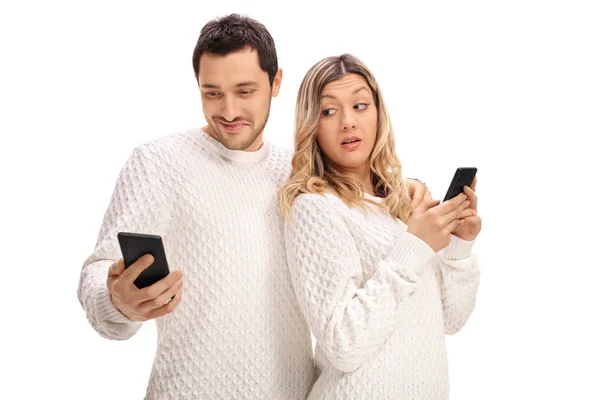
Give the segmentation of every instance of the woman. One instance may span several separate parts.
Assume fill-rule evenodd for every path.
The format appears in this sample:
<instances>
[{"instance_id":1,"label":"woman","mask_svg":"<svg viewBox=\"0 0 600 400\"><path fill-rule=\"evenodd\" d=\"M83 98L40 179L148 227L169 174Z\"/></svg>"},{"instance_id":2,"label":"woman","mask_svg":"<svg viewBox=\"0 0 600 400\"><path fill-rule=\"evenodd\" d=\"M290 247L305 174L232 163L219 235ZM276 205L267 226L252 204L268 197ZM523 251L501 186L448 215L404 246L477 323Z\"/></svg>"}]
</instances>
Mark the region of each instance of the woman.
<instances>
[{"instance_id":1,"label":"woman","mask_svg":"<svg viewBox=\"0 0 600 400\"><path fill-rule=\"evenodd\" d=\"M448 372L444 336L459 331L472 313L479 281L479 269L472 247L481 228L474 183L461 194L443 203L428 198L413 210L395 150L395 140L382 94L372 74L361 61L350 55L323 59L307 72L298 93L294 156L291 176L282 189L279 198L285 221L285 238L290 272L301 309L316 339L315 358L319 376L308 399L442 399L448 397Z\"/></svg>"}]
</instances>

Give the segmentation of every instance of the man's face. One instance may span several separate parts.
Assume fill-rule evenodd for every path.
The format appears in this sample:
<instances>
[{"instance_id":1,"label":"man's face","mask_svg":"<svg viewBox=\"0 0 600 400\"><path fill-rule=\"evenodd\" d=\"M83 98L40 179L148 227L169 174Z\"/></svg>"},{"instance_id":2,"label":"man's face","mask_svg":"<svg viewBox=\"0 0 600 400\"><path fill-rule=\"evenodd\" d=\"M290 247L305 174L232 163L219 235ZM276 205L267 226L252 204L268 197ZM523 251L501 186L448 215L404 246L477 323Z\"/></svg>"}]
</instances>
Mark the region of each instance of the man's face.
<instances>
[{"instance_id":1,"label":"man's face","mask_svg":"<svg viewBox=\"0 0 600 400\"><path fill-rule=\"evenodd\" d=\"M269 83L268 73L260 68L258 53L253 49L244 49L224 56L205 52L200 58L199 77L199 85L201 92L203 113L209 126L208 133L229 149L253 151L258 150L263 144L262 135L269 115L271 98L278 94L281 81L282 71L278 71L272 87Z\"/></svg>"}]
</instances>

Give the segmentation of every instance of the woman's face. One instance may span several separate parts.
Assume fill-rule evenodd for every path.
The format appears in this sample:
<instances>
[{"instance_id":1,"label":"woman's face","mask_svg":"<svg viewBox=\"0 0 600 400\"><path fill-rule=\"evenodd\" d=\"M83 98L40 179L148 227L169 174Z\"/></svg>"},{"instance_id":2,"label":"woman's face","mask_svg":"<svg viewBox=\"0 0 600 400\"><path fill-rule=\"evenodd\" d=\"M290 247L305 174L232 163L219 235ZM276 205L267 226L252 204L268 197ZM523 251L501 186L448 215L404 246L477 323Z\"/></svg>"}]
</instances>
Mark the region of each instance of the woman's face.
<instances>
[{"instance_id":1,"label":"woman's face","mask_svg":"<svg viewBox=\"0 0 600 400\"><path fill-rule=\"evenodd\" d=\"M360 75L350 73L335 81L331 82L324 87L321 97L321 114L317 131L317 142L328 161L344 169L359 172L369 171L369 159L375 144L377 129L378 117L373 95L365 79Z\"/></svg>"}]
</instances>

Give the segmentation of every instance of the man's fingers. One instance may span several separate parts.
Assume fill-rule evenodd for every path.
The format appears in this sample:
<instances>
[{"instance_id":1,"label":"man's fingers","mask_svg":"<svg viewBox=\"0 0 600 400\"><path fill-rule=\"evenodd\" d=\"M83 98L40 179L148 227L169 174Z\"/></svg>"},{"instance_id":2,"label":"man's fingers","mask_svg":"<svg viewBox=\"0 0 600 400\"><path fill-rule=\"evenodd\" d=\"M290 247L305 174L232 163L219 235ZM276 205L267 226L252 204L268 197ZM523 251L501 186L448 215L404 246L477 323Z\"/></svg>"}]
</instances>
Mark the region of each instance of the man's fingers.
<instances>
[{"instance_id":1,"label":"man's fingers","mask_svg":"<svg viewBox=\"0 0 600 400\"><path fill-rule=\"evenodd\" d=\"M118 259L120 260L115 261L110 267L108 271L108 276L111 277L118 276L122 274L125 269L123 259Z\"/></svg>"},{"instance_id":2,"label":"man's fingers","mask_svg":"<svg viewBox=\"0 0 600 400\"><path fill-rule=\"evenodd\" d=\"M175 297L166 304L158 308L153 310L146 314L147 318L152 319L160 317L165 315L173 311L177 307L180 302L182 298L182 294L183 288L180 288L178 292L176 293Z\"/></svg>"},{"instance_id":3,"label":"man's fingers","mask_svg":"<svg viewBox=\"0 0 600 400\"><path fill-rule=\"evenodd\" d=\"M409 192L409 196L411 197L411 204L414 210L415 209L420 205L420 201L415 195L416 191L414 192Z\"/></svg>"},{"instance_id":4,"label":"man's fingers","mask_svg":"<svg viewBox=\"0 0 600 400\"><path fill-rule=\"evenodd\" d=\"M406 187L408 191L410 197L413 198L415 193L416 189L415 185L410 183L409 181L405 181Z\"/></svg>"},{"instance_id":5,"label":"man's fingers","mask_svg":"<svg viewBox=\"0 0 600 400\"><path fill-rule=\"evenodd\" d=\"M135 299L136 303L141 303L153 300L159 297L163 293L176 284L181 280L182 276L182 271L176 270L170 273L165 277L152 285L142 289L135 294Z\"/></svg>"},{"instance_id":6,"label":"man's fingers","mask_svg":"<svg viewBox=\"0 0 600 400\"><path fill-rule=\"evenodd\" d=\"M426 185L421 185L418 190L416 194L414 196L412 202L413 209L415 208L423 202L428 200L432 200L431 192L424 186ZM434 206L437 205L436 203Z\"/></svg>"},{"instance_id":7,"label":"man's fingers","mask_svg":"<svg viewBox=\"0 0 600 400\"><path fill-rule=\"evenodd\" d=\"M424 198L426 200L431 200L432 198L431 192L427 189L426 188L426 192Z\"/></svg>"},{"instance_id":8,"label":"man's fingers","mask_svg":"<svg viewBox=\"0 0 600 400\"><path fill-rule=\"evenodd\" d=\"M420 184L418 185L412 185L414 188L412 192L409 191L410 196L411 194L413 207L416 206L421 203L423 199L425 194L425 190L424 185Z\"/></svg>"},{"instance_id":9,"label":"man's fingers","mask_svg":"<svg viewBox=\"0 0 600 400\"><path fill-rule=\"evenodd\" d=\"M470 188L474 193L476 190L477 176L475 176L471 185Z\"/></svg>"},{"instance_id":10,"label":"man's fingers","mask_svg":"<svg viewBox=\"0 0 600 400\"><path fill-rule=\"evenodd\" d=\"M145 314L155 309L157 309L163 306L175 296L183 286L183 280L181 279L170 287L158 296L143 303L139 305L141 313Z\"/></svg>"},{"instance_id":11,"label":"man's fingers","mask_svg":"<svg viewBox=\"0 0 600 400\"><path fill-rule=\"evenodd\" d=\"M149 267L154 261L153 256L149 254L145 254L128 267L123 274L124 279L129 283L133 285L133 283L145 269Z\"/></svg>"}]
</instances>

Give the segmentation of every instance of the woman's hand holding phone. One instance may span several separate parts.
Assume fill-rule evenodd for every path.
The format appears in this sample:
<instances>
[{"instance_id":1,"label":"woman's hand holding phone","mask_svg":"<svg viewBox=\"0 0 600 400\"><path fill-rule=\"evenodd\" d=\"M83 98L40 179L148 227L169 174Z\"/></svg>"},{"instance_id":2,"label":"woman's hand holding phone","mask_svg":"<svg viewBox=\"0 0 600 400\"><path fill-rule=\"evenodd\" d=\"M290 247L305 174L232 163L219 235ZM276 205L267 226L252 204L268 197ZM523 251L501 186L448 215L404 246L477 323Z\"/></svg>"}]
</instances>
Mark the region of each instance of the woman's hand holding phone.
<instances>
[{"instance_id":1,"label":"woman's hand holding phone","mask_svg":"<svg viewBox=\"0 0 600 400\"><path fill-rule=\"evenodd\" d=\"M461 220L460 217L470 204L470 202L465 194L461 193L453 198L440 204L440 200L425 199L413 212L408 224L407 231L425 242L436 252L440 251L450 243L452 233L459 225Z\"/></svg>"},{"instance_id":2,"label":"woman's hand holding phone","mask_svg":"<svg viewBox=\"0 0 600 400\"><path fill-rule=\"evenodd\" d=\"M471 241L475 239L481 231L482 225L481 219L478 214L477 208L478 204L478 198L475 192L476 187L477 177L475 177L470 187L466 186L464 188L464 193L467 197L468 201L470 201L470 206L463 211L460 218L462 222L452 231L452 234L464 240Z\"/></svg>"}]
</instances>

